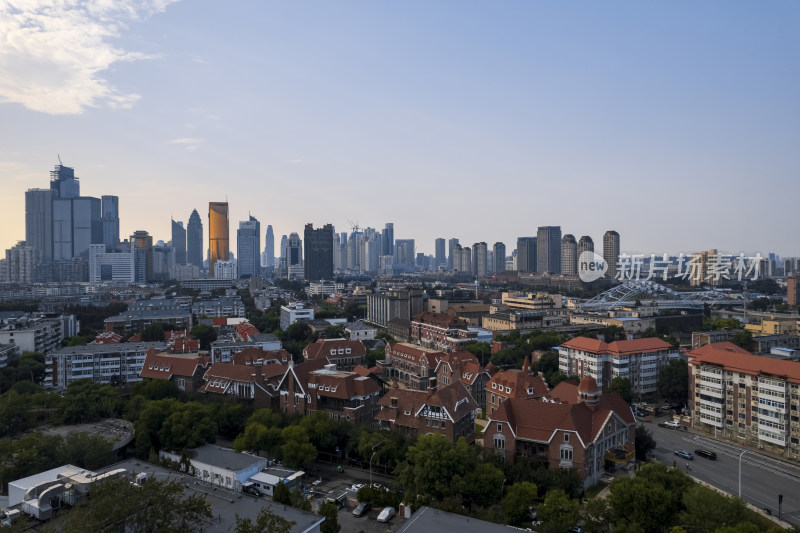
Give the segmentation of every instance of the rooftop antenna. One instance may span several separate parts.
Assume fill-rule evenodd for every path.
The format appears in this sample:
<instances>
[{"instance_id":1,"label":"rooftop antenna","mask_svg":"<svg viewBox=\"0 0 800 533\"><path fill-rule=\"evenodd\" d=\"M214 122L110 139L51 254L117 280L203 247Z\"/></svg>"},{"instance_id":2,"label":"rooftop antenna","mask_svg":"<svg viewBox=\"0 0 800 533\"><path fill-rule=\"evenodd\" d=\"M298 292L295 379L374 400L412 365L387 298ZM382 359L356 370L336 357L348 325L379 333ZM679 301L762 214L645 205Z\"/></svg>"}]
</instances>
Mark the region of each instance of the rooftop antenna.
<instances>
[{"instance_id":1,"label":"rooftop antenna","mask_svg":"<svg viewBox=\"0 0 800 533\"><path fill-rule=\"evenodd\" d=\"M61 161L60 154L57 154L58 162L59 160L59 165L63 166L62 159Z\"/></svg>"}]
</instances>

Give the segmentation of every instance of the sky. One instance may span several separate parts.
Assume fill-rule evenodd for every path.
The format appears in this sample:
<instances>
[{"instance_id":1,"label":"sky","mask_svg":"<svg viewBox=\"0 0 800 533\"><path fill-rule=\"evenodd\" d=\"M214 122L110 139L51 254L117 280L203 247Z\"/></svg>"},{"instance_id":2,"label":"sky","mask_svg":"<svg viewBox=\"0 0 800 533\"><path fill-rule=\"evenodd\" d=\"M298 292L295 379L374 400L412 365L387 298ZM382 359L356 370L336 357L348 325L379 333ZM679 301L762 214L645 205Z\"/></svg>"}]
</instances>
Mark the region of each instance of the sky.
<instances>
[{"instance_id":1,"label":"sky","mask_svg":"<svg viewBox=\"0 0 800 533\"><path fill-rule=\"evenodd\" d=\"M459 238L462 244L504 242L510 254L519 236L535 235L538 226L561 225L563 233L592 236L599 251L606 229L619 231L622 251L672 254L714 248L733 253L800 255L797 212L800 186L800 3L792 1L563 2L559 1L329 1L11 0L0 4L0 250L24 239L24 192L30 188L46 188L58 157L80 177L83 196L119 195L122 237L144 228L157 240L170 240L170 218L186 222L196 207L207 231L208 201L229 201L232 248L238 223L250 214L273 227L276 236L331 222L340 233L354 225L379 228L393 221L396 238L416 238L417 252L434 253L434 238Z\"/></svg>"}]
</instances>

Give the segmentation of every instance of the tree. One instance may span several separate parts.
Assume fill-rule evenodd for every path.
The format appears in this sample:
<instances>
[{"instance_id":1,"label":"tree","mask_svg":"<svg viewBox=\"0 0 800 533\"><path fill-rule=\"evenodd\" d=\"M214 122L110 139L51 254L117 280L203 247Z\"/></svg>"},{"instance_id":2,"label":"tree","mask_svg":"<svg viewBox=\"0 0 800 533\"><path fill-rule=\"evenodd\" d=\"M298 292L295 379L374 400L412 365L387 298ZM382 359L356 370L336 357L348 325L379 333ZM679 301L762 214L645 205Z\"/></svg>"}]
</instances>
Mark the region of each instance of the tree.
<instances>
[{"instance_id":1,"label":"tree","mask_svg":"<svg viewBox=\"0 0 800 533\"><path fill-rule=\"evenodd\" d=\"M181 405L167 416L159 432L159 439L163 447L181 448L194 448L205 442L212 442L215 438L217 431L217 426L212 417L208 407L198 402L192 402Z\"/></svg>"},{"instance_id":2,"label":"tree","mask_svg":"<svg viewBox=\"0 0 800 533\"><path fill-rule=\"evenodd\" d=\"M630 381L628 378L617 376L612 379L609 387L603 392L614 392L620 395L625 402L630 403L633 401L633 393Z\"/></svg>"},{"instance_id":3,"label":"tree","mask_svg":"<svg viewBox=\"0 0 800 533\"><path fill-rule=\"evenodd\" d=\"M666 366L662 368L658 381L658 390L659 394L674 405L681 405L687 402L688 396L688 387L689 375L687 362L682 359L677 359L669 362Z\"/></svg>"},{"instance_id":4,"label":"tree","mask_svg":"<svg viewBox=\"0 0 800 533\"><path fill-rule=\"evenodd\" d=\"M404 462L399 465L396 471L397 480L408 494L416 494L425 499L434 498L438 500L461 493L464 489L468 474L474 471L477 464L477 450L469 446L462 436L455 446L440 434L428 434L419 438L415 444L409 448Z\"/></svg>"},{"instance_id":5,"label":"tree","mask_svg":"<svg viewBox=\"0 0 800 533\"><path fill-rule=\"evenodd\" d=\"M102 418L114 417L121 411L122 403L118 391L109 385L95 383L89 379L80 379L70 383L65 393L60 412L64 423L79 423L96 421Z\"/></svg>"},{"instance_id":6,"label":"tree","mask_svg":"<svg viewBox=\"0 0 800 533\"><path fill-rule=\"evenodd\" d=\"M321 524L320 529L321 533L337 533L341 530L341 526L338 521L338 508L332 503L327 501L319 507L318 514L326 520Z\"/></svg>"},{"instance_id":7,"label":"tree","mask_svg":"<svg viewBox=\"0 0 800 533\"><path fill-rule=\"evenodd\" d=\"M286 520L274 513L268 507L263 507L259 512L255 524L248 518L241 518L236 514L236 533L289 533L296 522Z\"/></svg>"},{"instance_id":8,"label":"tree","mask_svg":"<svg viewBox=\"0 0 800 533\"><path fill-rule=\"evenodd\" d=\"M736 333L732 336L731 341L734 344L744 349L749 351L753 349L753 339L752 332L748 330L744 330Z\"/></svg>"},{"instance_id":9,"label":"tree","mask_svg":"<svg viewBox=\"0 0 800 533\"><path fill-rule=\"evenodd\" d=\"M607 533L611 531L611 511L609 503L605 498L594 497L588 499L584 505L584 530L587 533Z\"/></svg>"},{"instance_id":10,"label":"tree","mask_svg":"<svg viewBox=\"0 0 800 533\"><path fill-rule=\"evenodd\" d=\"M162 324L158 322L156 322L142 329L141 334L141 338L143 342L164 342L164 328Z\"/></svg>"},{"instance_id":11,"label":"tree","mask_svg":"<svg viewBox=\"0 0 800 533\"><path fill-rule=\"evenodd\" d=\"M648 453L656 447L656 443L649 430L643 424L638 424L635 429L635 447L636 459L640 461L647 461Z\"/></svg>"},{"instance_id":12,"label":"tree","mask_svg":"<svg viewBox=\"0 0 800 533\"><path fill-rule=\"evenodd\" d=\"M523 481L512 485L508 488L501 502L502 509L510 525L522 526L529 522L530 512L530 508L538 498L538 490L535 484Z\"/></svg>"},{"instance_id":13,"label":"tree","mask_svg":"<svg viewBox=\"0 0 800 533\"><path fill-rule=\"evenodd\" d=\"M283 483L278 483L275 487L273 493L273 502L291 506L292 501L291 498L291 493L287 485Z\"/></svg>"},{"instance_id":14,"label":"tree","mask_svg":"<svg viewBox=\"0 0 800 533\"><path fill-rule=\"evenodd\" d=\"M283 462L292 468L299 468L315 461L317 457L317 450L311 442L307 432L302 426L290 426L282 429L282 436L284 443L281 447L281 455Z\"/></svg>"},{"instance_id":15,"label":"tree","mask_svg":"<svg viewBox=\"0 0 800 533\"><path fill-rule=\"evenodd\" d=\"M740 523L747 521L747 509L743 500L736 497L723 495L700 485L692 485L683 496L683 503L685 510L680 517L680 522L683 527L691 531L712 531L717 528L727 526L735 526Z\"/></svg>"},{"instance_id":16,"label":"tree","mask_svg":"<svg viewBox=\"0 0 800 533\"><path fill-rule=\"evenodd\" d=\"M27 351L22 353L16 364L16 377L14 381L19 381L26 380L36 384L41 384L44 377L45 372L44 355L38 352L33 352Z\"/></svg>"},{"instance_id":17,"label":"tree","mask_svg":"<svg viewBox=\"0 0 800 533\"><path fill-rule=\"evenodd\" d=\"M502 470L489 463L477 463L475 468L471 472L466 475L464 488L461 490L462 498L467 506L470 510L473 503L481 507L486 507L498 502L498 491L497 487L503 483L504 477Z\"/></svg>"},{"instance_id":18,"label":"tree","mask_svg":"<svg viewBox=\"0 0 800 533\"><path fill-rule=\"evenodd\" d=\"M543 523L539 530L541 533L554 533L566 531L575 526L579 517L579 505L577 501L571 500L561 489L556 489L547 493L544 502L537 509L537 516Z\"/></svg>"},{"instance_id":19,"label":"tree","mask_svg":"<svg viewBox=\"0 0 800 533\"><path fill-rule=\"evenodd\" d=\"M150 479L143 485L134 485L124 476L95 483L90 490L90 496L63 516L62 530L80 533L88 533L113 530L166 532L168 533L198 530L204 525L204 521L212 518L211 509L204 496L196 496L184 497L185 485L176 481L162 481Z\"/></svg>"},{"instance_id":20,"label":"tree","mask_svg":"<svg viewBox=\"0 0 800 533\"><path fill-rule=\"evenodd\" d=\"M203 324L197 324L191 330L191 335L200 341L200 350L209 350L212 342L216 341L217 334L213 327Z\"/></svg>"}]
</instances>

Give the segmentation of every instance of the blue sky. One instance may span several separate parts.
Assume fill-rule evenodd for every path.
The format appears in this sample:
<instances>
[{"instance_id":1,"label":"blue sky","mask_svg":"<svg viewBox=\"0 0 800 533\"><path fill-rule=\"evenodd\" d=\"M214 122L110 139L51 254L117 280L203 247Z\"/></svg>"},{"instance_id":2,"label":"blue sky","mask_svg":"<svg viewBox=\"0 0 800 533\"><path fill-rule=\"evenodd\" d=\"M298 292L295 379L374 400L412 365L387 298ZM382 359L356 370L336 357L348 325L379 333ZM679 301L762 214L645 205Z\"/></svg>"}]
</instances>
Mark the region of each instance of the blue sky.
<instances>
[{"instance_id":1,"label":"blue sky","mask_svg":"<svg viewBox=\"0 0 800 533\"><path fill-rule=\"evenodd\" d=\"M467 2L288 2L132 1L48 2L33 0L0 4L0 196L6 200L0 215L0 248L24 238L24 190L46 186L57 154L80 176L84 195L119 194L123 236L144 228L158 239L169 240L169 217L185 221L194 207L206 223L208 202L229 199L233 229L251 213L279 235L330 222L344 232L350 220L377 228L394 221L396 238L416 238L418 250L432 254L435 237L457 237L463 243L504 241L511 251L519 235L535 235L537 226L561 224L563 233L592 236L598 246L607 228L620 232L623 252L676 253L703 249L800 255L796 213L800 189L800 4L793 2Z\"/></svg>"}]
</instances>

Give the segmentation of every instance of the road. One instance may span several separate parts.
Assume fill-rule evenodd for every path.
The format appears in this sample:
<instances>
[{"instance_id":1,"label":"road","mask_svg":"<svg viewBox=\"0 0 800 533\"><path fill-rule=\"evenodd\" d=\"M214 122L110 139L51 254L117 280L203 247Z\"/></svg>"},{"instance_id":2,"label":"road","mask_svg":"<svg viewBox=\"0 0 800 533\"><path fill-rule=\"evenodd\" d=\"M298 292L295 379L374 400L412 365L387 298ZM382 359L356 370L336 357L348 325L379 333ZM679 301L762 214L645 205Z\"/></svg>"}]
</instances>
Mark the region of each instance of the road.
<instances>
[{"instance_id":1,"label":"road","mask_svg":"<svg viewBox=\"0 0 800 533\"><path fill-rule=\"evenodd\" d=\"M739 495L739 456L745 449L726 442L716 440L689 432L657 427L656 422L643 424L651 431L657 444L654 454L658 460L670 465L676 464L684 469L687 462L691 469L689 474L696 478L733 495ZM783 493L782 519L794 525L800 525L800 468L747 449L741 460L741 495L744 500L760 509L768 508L774 516L778 516L778 495ZM696 456L694 460L688 461L675 455L674 450L687 450L693 453L699 447L716 452L718 459L715 461Z\"/></svg>"}]
</instances>

